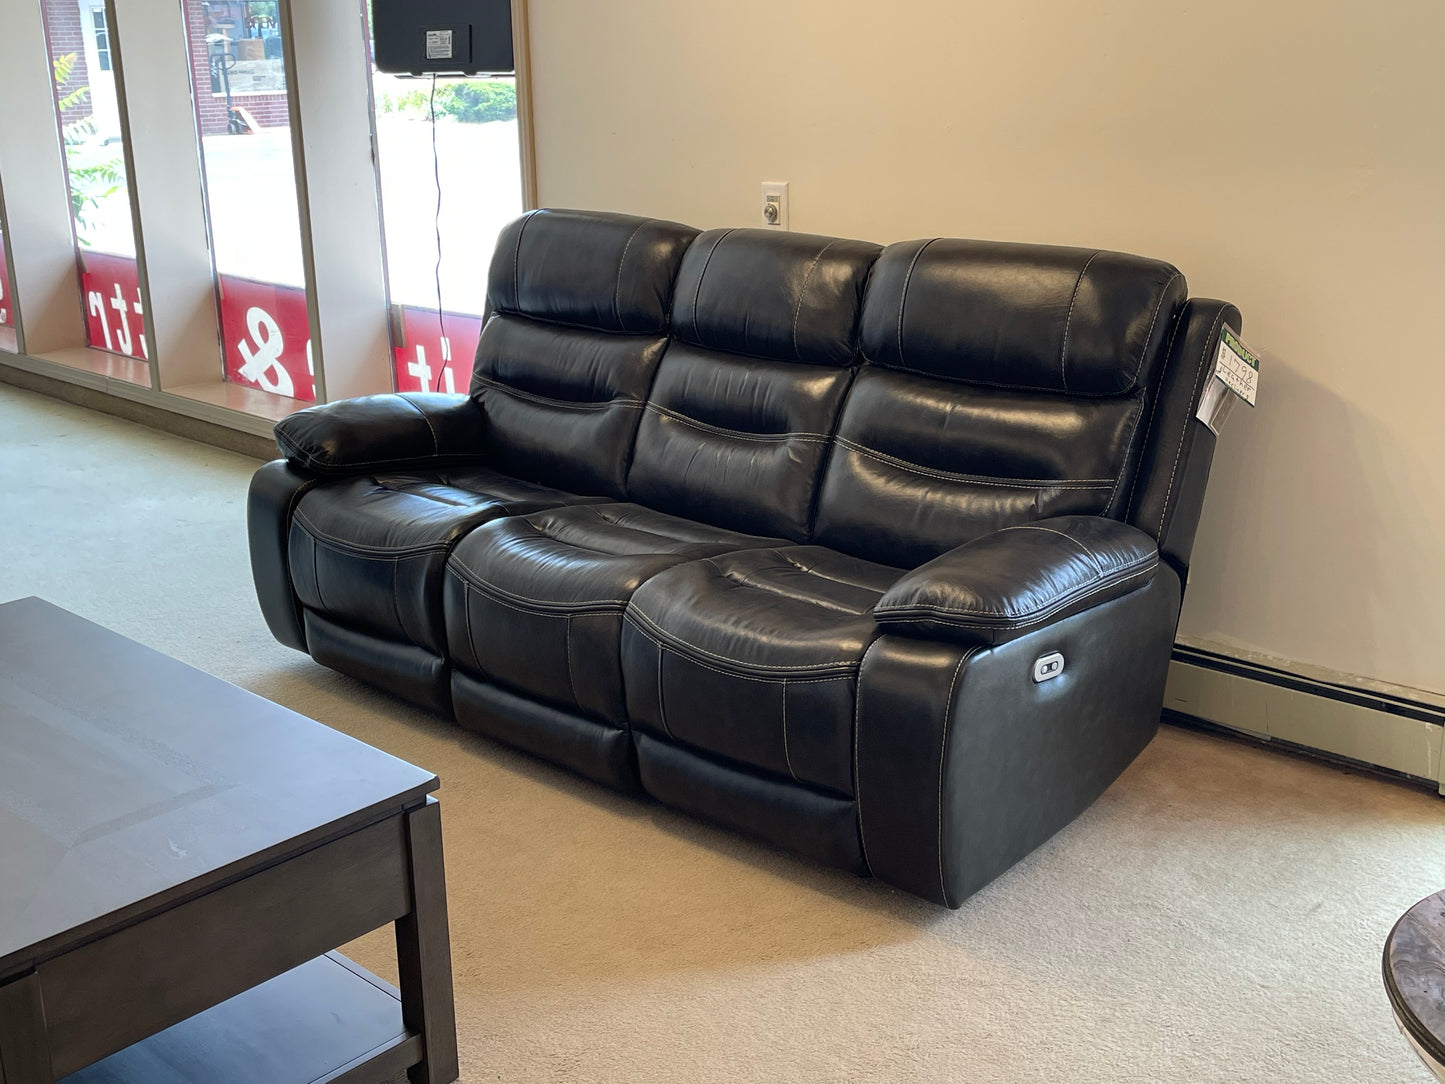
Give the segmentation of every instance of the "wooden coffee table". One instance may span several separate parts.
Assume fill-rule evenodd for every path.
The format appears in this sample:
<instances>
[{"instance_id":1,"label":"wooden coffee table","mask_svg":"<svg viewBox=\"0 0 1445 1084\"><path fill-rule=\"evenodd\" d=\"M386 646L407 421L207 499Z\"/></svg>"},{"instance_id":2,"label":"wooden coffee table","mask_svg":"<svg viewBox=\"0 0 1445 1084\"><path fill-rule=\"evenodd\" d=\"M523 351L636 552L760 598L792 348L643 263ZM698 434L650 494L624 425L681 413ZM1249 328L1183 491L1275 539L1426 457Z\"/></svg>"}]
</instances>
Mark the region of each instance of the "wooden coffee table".
<instances>
[{"instance_id":1,"label":"wooden coffee table","mask_svg":"<svg viewBox=\"0 0 1445 1084\"><path fill-rule=\"evenodd\" d=\"M380 1082L406 1070L415 1084L445 1084L458 1076L439 808L436 776L43 602L26 599L0 606L0 1084L196 1084ZM401 984L400 992L330 950L394 922Z\"/></svg>"},{"instance_id":2,"label":"wooden coffee table","mask_svg":"<svg viewBox=\"0 0 1445 1084\"><path fill-rule=\"evenodd\" d=\"M1419 902L1401 917L1387 938L1383 954L1383 974L1386 990L1398 1027L1412 1049L1438 1079L1445 1082L1445 890Z\"/></svg>"}]
</instances>

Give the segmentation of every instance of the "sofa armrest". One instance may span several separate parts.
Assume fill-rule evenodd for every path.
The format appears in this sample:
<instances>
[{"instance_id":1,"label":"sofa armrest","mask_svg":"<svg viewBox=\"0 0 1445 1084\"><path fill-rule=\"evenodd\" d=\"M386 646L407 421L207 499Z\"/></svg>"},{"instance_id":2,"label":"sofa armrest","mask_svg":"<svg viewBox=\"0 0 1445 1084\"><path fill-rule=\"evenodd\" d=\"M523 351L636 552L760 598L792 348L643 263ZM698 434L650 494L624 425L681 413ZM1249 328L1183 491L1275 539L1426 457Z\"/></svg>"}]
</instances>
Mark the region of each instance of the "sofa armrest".
<instances>
[{"instance_id":1,"label":"sofa armrest","mask_svg":"<svg viewBox=\"0 0 1445 1084\"><path fill-rule=\"evenodd\" d=\"M1154 577L1160 558L1155 540L1139 529L1117 521L1091 516L1060 516L997 531L960 546L908 573L888 590L874 607L874 618L888 631L975 644L999 644L1147 585Z\"/></svg>"},{"instance_id":2,"label":"sofa armrest","mask_svg":"<svg viewBox=\"0 0 1445 1084\"><path fill-rule=\"evenodd\" d=\"M420 393L412 394L386 394L348 399L304 409L283 419L275 428L275 439L285 459L293 465L317 474L334 476L389 469L401 469L456 465L481 462L485 419L481 409L466 396Z\"/></svg>"}]
</instances>

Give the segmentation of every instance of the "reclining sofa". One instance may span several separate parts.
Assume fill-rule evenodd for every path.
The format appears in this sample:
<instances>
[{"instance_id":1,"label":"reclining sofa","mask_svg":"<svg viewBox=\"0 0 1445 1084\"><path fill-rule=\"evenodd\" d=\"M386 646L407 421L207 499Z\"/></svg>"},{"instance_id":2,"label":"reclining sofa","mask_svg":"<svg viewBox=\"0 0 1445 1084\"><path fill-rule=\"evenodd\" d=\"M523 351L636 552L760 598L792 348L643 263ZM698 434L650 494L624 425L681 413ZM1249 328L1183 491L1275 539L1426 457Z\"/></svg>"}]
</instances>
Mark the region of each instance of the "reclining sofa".
<instances>
[{"instance_id":1,"label":"reclining sofa","mask_svg":"<svg viewBox=\"0 0 1445 1084\"><path fill-rule=\"evenodd\" d=\"M756 229L708 230L617 214L538 209L510 225L498 241L469 396L394 393L302 409L275 427L282 458L261 467L249 488L249 541L258 600L274 636L324 664L613 787L638 792L816 860L870 875L953 908L1081 813L1153 737L1215 435L1194 416L1224 326L1241 328L1232 305L1188 298L1183 276L1169 264L1107 251L941 239L887 245Z\"/></svg>"}]
</instances>

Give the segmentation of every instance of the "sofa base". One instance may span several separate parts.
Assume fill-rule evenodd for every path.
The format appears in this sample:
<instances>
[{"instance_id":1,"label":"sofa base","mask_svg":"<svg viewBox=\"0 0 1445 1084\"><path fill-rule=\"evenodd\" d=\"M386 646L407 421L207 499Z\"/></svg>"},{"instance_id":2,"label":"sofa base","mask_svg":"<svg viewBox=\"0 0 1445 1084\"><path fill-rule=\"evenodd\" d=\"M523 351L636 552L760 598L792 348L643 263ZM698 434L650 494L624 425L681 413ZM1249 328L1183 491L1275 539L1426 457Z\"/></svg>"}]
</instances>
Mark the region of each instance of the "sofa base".
<instances>
[{"instance_id":1,"label":"sofa base","mask_svg":"<svg viewBox=\"0 0 1445 1084\"><path fill-rule=\"evenodd\" d=\"M446 660L418 646L389 640L339 624L311 610L305 610L303 618L307 648L313 659L322 665L380 688L419 706L449 717L453 715L449 679L450 667Z\"/></svg>"},{"instance_id":2,"label":"sofa base","mask_svg":"<svg viewBox=\"0 0 1445 1084\"><path fill-rule=\"evenodd\" d=\"M867 873L859 837L855 802L782 780L773 780L733 767L641 732L633 732L643 789L665 804L751 836L805 858L862 874Z\"/></svg>"},{"instance_id":3,"label":"sofa base","mask_svg":"<svg viewBox=\"0 0 1445 1084\"><path fill-rule=\"evenodd\" d=\"M635 755L629 733L605 723L550 706L476 678L459 670L451 674L451 699L457 721L461 726L561 765L614 789L634 793L640 789Z\"/></svg>"}]
</instances>

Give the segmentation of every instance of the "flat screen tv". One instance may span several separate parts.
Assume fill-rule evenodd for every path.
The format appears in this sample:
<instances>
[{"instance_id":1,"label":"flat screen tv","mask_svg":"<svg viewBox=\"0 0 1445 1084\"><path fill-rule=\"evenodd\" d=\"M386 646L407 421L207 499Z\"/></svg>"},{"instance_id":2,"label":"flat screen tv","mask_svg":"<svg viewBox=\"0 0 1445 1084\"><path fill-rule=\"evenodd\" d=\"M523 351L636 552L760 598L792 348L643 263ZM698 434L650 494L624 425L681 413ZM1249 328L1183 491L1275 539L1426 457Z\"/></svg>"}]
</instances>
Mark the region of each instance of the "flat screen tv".
<instances>
[{"instance_id":1,"label":"flat screen tv","mask_svg":"<svg viewBox=\"0 0 1445 1084\"><path fill-rule=\"evenodd\" d=\"M376 66L380 71L397 74L456 73L466 74L514 72L511 0L373 0L373 31Z\"/></svg>"}]
</instances>

